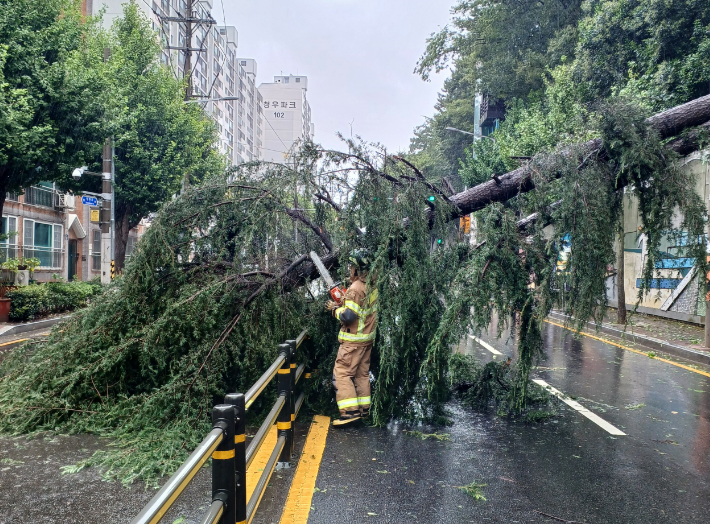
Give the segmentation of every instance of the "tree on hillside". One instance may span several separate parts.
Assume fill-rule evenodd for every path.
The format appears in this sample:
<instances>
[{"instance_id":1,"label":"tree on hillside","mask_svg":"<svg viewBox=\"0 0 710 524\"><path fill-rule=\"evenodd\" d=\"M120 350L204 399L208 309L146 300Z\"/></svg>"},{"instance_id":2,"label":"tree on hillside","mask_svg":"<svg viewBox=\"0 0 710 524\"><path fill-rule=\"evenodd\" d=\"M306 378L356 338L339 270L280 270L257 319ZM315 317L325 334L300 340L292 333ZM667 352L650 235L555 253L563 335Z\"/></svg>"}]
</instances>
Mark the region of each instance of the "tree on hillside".
<instances>
[{"instance_id":1,"label":"tree on hillside","mask_svg":"<svg viewBox=\"0 0 710 524\"><path fill-rule=\"evenodd\" d=\"M537 0L461 0L452 10L452 27L447 26L427 40L427 49L417 65L416 71L426 80L432 71L441 71L452 62L455 70L461 72L461 80L476 90L490 94L494 98L526 98L530 93L543 87L543 75L547 69L557 64L562 56L570 56L574 50L576 25L579 19L581 0L556 0L541 2ZM455 98L459 98L456 92L448 91Z\"/></svg>"},{"instance_id":2,"label":"tree on hillside","mask_svg":"<svg viewBox=\"0 0 710 524\"><path fill-rule=\"evenodd\" d=\"M597 0L584 4L584 15L579 24L579 40L576 50L575 68L576 80L589 85L588 99L606 98L618 90L632 95L651 111L658 111L710 93L710 2L699 0L673 0L659 1L637 0Z\"/></svg>"},{"instance_id":3,"label":"tree on hillside","mask_svg":"<svg viewBox=\"0 0 710 524\"><path fill-rule=\"evenodd\" d=\"M413 139L410 149L410 154L427 159L435 157L441 158L447 175L455 177L471 143L470 136L445 130L451 127L473 132L476 96L484 92L492 99L502 98L510 103L515 99L526 99L545 88L545 73L563 61L571 59L577 42L576 26L581 15L580 0L556 0L549 2L504 0L500 2L488 0L462 0L452 10L453 16L451 24L428 39L426 51L419 61L415 71L426 80L432 71L441 71L450 66L452 70L437 101L435 115L420 128L417 136L435 138L427 141Z\"/></svg>"},{"instance_id":4,"label":"tree on hillside","mask_svg":"<svg viewBox=\"0 0 710 524\"><path fill-rule=\"evenodd\" d=\"M95 20L81 18L79 0L6 0L0 10L0 214L8 192L17 192L37 182L67 179L72 168L84 163L99 151L103 140L102 118L104 107L99 96L104 79L101 73L102 52L86 45L87 38L95 29Z\"/></svg>"},{"instance_id":5,"label":"tree on hillside","mask_svg":"<svg viewBox=\"0 0 710 524\"><path fill-rule=\"evenodd\" d=\"M127 241L130 230L178 191L186 177L195 182L226 167L215 147L217 138L215 125L197 104L184 104L184 87L160 61L161 48L154 32L134 1L125 6L123 17L116 20L110 34L108 43L112 50L109 66L113 78L110 104L116 108L111 111L115 115L109 125L114 137L115 151L115 262L118 269L124 268Z\"/></svg>"}]
</instances>

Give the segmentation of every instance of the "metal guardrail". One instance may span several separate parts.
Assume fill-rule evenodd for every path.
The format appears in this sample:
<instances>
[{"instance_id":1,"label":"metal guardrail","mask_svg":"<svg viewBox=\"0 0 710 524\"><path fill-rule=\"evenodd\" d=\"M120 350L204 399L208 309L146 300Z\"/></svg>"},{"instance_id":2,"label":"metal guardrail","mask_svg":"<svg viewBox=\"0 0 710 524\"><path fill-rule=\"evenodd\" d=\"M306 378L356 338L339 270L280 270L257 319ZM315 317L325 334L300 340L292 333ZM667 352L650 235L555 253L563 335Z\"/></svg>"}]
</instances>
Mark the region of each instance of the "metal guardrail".
<instances>
[{"instance_id":1,"label":"metal guardrail","mask_svg":"<svg viewBox=\"0 0 710 524\"><path fill-rule=\"evenodd\" d=\"M279 346L279 356L267 370L245 394L233 393L225 395L224 404L215 405L212 413L213 429L167 482L133 520L130 524L157 524L208 459L212 457L212 501L209 509L200 522L204 524L247 524L251 522L274 470L278 465L287 466L293 456L294 440L293 422L305 398L303 391L295 401L294 392L296 384L304 374L306 363L296 367L296 351L308 338L307 332L303 331L296 340L289 340ZM277 378L277 400L247 448L246 443L246 412L275 376ZM246 499L246 472L274 423L277 423L278 436L277 442L249 500ZM310 345L303 353L310 353ZM310 373L305 373L305 378L310 378Z\"/></svg>"}]
</instances>

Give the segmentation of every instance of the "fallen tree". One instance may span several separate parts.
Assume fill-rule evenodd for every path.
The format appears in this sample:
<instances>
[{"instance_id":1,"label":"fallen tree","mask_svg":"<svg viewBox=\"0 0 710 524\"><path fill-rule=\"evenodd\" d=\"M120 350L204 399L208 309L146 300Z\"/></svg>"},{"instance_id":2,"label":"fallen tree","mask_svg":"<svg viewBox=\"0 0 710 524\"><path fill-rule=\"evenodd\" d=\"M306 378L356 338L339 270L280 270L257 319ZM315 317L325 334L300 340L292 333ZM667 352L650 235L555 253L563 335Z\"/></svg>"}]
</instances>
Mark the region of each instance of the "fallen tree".
<instances>
[{"instance_id":1,"label":"fallen tree","mask_svg":"<svg viewBox=\"0 0 710 524\"><path fill-rule=\"evenodd\" d=\"M710 143L710 95L708 95L667 110L647 118L645 122L658 133L660 139L671 139L664 145L668 150L680 155L686 155L696 150L704 144ZM477 211L495 202L504 202L521 194L535 189L533 177L538 164L529 162L517 169L449 197L448 200L452 206L451 221ZM605 161L607 157L599 137L577 146L578 150L585 152L587 157L596 157L595 161ZM538 162L549 162L548 157L570 158L571 153L568 149L556 152L538 157ZM299 271L296 279L317 278L317 269L309 264L306 269ZM327 267L336 267L338 257L334 253L323 257ZM615 187L619 190L629 182L625 178L619 178ZM373 166L363 161L362 168L376 170ZM562 171L556 175L562 176ZM413 171L417 170L412 166Z\"/></svg>"},{"instance_id":2,"label":"fallen tree","mask_svg":"<svg viewBox=\"0 0 710 524\"><path fill-rule=\"evenodd\" d=\"M164 206L138 245L125 272L99 300L54 331L48 341L20 349L0 364L0 432L18 433L37 431L90 432L111 437L116 447L98 453L84 463L106 466L106 476L152 480L173 470L202 437L209 423L209 407L227 391L244 391L275 357L276 344L308 327L317 351L311 356L322 377L314 383L309 407L322 412L334 409L330 379L338 326L322 309L322 297L310 283L318 275L304 254L316 249L333 270L340 270L340 259L354 247L367 247L374 255L376 284L380 291L379 328L371 368L377 380L373 395L374 421L381 424L393 418L441 421L443 402L449 397L451 349L467 331L484 329L495 312L503 321L517 315L519 361L497 372L470 367L471 383L483 383L492 377L506 385L496 399L512 411L524 410L531 398L528 373L541 348L540 321L555 304L582 320L599 317L606 303L606 266L613 262L614 217L618 216L620 180L637 193L649 241L649 268L662 234L670 229L676 208L685 213L681 227L694 239L703 234L704 207L662 139L710 118L710 96L647 120L628 107L601 120L597 140L533 158L525 166L455 196L427 180L406 159L390 156L379 148L347 140L348 152L325 151L306 143L291 166L251 163L223 176L210 178ZM479 246L456 242L451 219L479 209ZM572 244L565 272L554 271L563 232ZM704 260L704 244L688 245L688 255ZM559 232L552 238L542 232L548 222Z\"/></svg>"}]
</instances>

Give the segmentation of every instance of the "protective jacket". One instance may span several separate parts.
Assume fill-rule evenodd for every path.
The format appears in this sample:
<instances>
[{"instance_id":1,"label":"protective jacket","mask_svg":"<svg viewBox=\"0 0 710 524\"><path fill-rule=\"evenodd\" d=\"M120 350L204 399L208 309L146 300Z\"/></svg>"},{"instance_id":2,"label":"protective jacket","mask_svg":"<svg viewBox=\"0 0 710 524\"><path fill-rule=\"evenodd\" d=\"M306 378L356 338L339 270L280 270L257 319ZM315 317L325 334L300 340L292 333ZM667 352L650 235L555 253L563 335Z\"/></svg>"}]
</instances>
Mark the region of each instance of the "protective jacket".
<instances>
[{"instance_id":1,"label":"protective jacket","mask_svg":"<svg viewBox=\"0 0 710 524\"><path fill-rule=\"evenodd\" d=\"M340 342L361 346L372 345L376 334L377 312L378 292L376 288L368 292L366 284L360 280L356 280L348 289L345 295L343 305L334 310L333 314L342 323L338 338Z\"/></svg>"}]
</instances>

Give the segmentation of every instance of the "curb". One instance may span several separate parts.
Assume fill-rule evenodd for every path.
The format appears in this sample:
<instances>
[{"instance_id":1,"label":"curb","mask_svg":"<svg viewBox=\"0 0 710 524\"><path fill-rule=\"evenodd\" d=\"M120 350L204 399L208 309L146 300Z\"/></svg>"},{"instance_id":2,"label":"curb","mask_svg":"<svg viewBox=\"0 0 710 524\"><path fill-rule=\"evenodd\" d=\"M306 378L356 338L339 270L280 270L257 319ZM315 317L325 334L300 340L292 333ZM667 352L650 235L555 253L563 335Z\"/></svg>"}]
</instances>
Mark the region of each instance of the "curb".
<instances>
[{"instance_id":1,"label":"curb","mask_svg":"<svg viewBox=\"0 0 710 524\"><path fill-rule=\"evenodd\" d=\"M12 335L32 331L48 328L64 320L68 319L71 315L67 315L65 316L42 320L10 326L6 326L0 329L0 336Z\"/></svg>"},{"instance_id":2,"label":"curb","mask_svg":"<svg viewBox=\"0 0 710 524\"><path fill-rule=\"evenodd\" d=\"M598 330L609 335L636 343L648 348L656 350L702 364L710 365L710 355L693 349L668 343L669 342L663 340L631 333L603 324L599 326L592 322L586 322L585 325L594 330ZM562 321L570 320L573 318L560 313L552 312L548 317Z\"/></svg>"}]
</instances>

